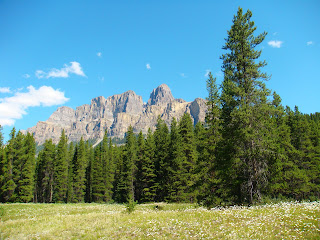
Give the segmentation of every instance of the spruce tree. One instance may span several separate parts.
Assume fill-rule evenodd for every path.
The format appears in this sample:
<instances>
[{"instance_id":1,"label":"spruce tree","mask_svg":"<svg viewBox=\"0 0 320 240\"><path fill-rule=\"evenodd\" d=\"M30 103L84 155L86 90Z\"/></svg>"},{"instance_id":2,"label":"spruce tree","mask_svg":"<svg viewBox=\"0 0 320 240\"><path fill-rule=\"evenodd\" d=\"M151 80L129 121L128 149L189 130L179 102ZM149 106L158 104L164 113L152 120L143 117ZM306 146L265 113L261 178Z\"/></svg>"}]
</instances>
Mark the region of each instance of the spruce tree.
<instances>
[{"instance_id":1,"label":"spruce tree","mask_svg":"<svg viewBox=\"0 0 320 240\"><path fill-rule=\"evenodd\" d=\"M45 141L43 150L40 151L38 156L36 170L36 180L37 198L36 196L37 202L49 203L53 202L53 197L54 175L54 166L55 150L55 146L52 142L52 139L50 139Z\"/></svg>"},{"instance_id":2,"label":"spruce tree","mask_svg":"<svg viewBox=\"0 0 320 240\"><path fill-rule=\"evenodd\" d=\"M107 134L107 130L106 129L104 136L101 147L101 155L103 168L103 172L102 172L104 179L103 184L104 182L104 201L107 202L111 201L113 192L112 191L113 184L114 178L114 165L110 156L110 148L108 143L109 141Z\"/></svg>"},{"instance_id":3,"label":"spruce tree","mask_svg":"<svg viewBox=\"0 0 320 240\"><path fill-rule=\"evenodd\" d=\"M87 156L85 143L83 139L83 137L82 136L78 145L77 145L73 161L73 192L74 198L73 196L75 202L84 202L85 191L86 187L86 180L85 176L87 165Z\"/></svg>"},{"instance_id":4,"label":"spruce tree","mask_svg":"<svg viewBox=\"0 0 320 240\"><path fill-rule=\"evenodd\" d=\"M159 115L158 117L156 127L154 134L154 141L156 146L155 151L155 167L156 181L155 185L156 191L156 201L163 201L167 198L168 194L168 180L167 175L168 177L169 155L169 147L170 139L168 127Z\"/></svg>"},{"instance_id":5,"label":"spruce tree","mask_svg":"<svg viewBox=\"0 0 320 240\"><path fill-rule=\"evenodd\" d=\"M181 201L188 202L194 202L196 199L196 192L194 187L196 183L195 169L197 160L196 146L195 142L193 125L192 120L190 114L185 113L182 117L179 122L179 133L181 137L182 153L182 158L180 176L181 186L185 189L183 189L181 197Z\"/></svg>"},{"instance_id":6,"label":"spruce tree","mask_svg":"<svg viewBox=\"0 0 320 240\"><path fill-rule=\"evenodd\" d=\"M183 201L183 197L186 185L185 187L184 183L180 179L183 169L182 170L183 152L182 139L179 130L177 121L174 117L171 122L170 131L170 144L169 148L170 150L169 154L168 171L168 193L167 200L171 202L178 202Z\"/></svg>"},{"instance_id":7,"label":"spruce tree","mask_svg":"<svg viewBox=\"0 0 320 240\"><path fill-rule=\"evenodd\" d=\"M196 184L199 193L198 196L198 201L208 207L210 207L221 202L221 198L219 198L219 192L224 191L222 188L219 188L219 180L216 176L216 167L215 169L217 150L216 152L217 146L221 138L220 116L221 112L220 96L216 82L216 77L214 79L210 71L206 84L208 93L207 102L208 111L207 111L205 119L205 128L201 123L197 123L195 130L196 144L198 155L198 160L196 170L197 179Z\"/></svg>"},{"instance_id":8,"label":"spruce tree","mask_svg":"<svg viewBox=\"0 0 320 240\"><path fill-rule=\"evenodd\" d=\"M35 141L33 137L30 133L27 133L23 140L23 150L21 158L22 159L21 174L20 178L17 184L19 186L18 201L21 202L30 202L33 200L34 194L34 189L35 181L34 183L35 165L35 160L36 146Z\"/></svg>"},{"instance_id":9,"label":"spruce tree","mask_svg":"<svg viewBox=\"0 0 320 240\"><path fill-rule=\"evenodd\" d=\"M59 142L57 146L56 154L54 162L54 197L53 195L54 202L60 202L58 203L66 202L67 195L68 181L68 150L67 139L64 129L61 133L61 134Z\"/></svg>"},{"instance_id":10,"label":"spruce tree","mask_svg":"<svg viewBox=\"0 0 320 240\"><path fill-rule=\"evenodd\" d=\"M138 202L141 202L141 200L143 189L143 181L142 183L143 175L143 164L145 156L145 140L142 131L140 131L138 136L137 143L137 157L136 164L135 183L135 197Z\"/></svg>"},{"instance_id":11,"label":"spruce tree","mask_svg":"<svg viewBox=\"0 0 320 240\"><path fill-rule=\"evenodd\" d=\"M141 177L141 186L142 190L140 202L150 202L155 201L156 193L156 188L155 184L156 180L155 167L155 144L153 136L153 134L150 128L148 130L147 137L145 141L144 150L144 155L142 159L141 160L141 170L142 168Z\"/></svg>"},{"instance_id":12,"label":"spruce tree","mask_svg":"<svg viewBox=\"0 0 320 240\"><path fill-rule=\"evenodd\" d=\"M16 187L16 185L13 179L13 163L15 155L15 151L14 147L15 143L16 132L15 128L13 128L10 134L10 138L4 150L4 154L2 168L2 174L3 172L2 179L2 184L1 189L2 199L6 202L12 202L16 199L14 194Z\"/></svg>"},{"instance_id":13,"label":"spruce tree","mask_svg":"<svg viewBox=\"0 0 320 240\"><path fill-rule=\"evenodd\" d=\"M67 202L69 203L74 202L73 182L73 175L74 169L73 164L73 160L75 152L74 146L72 141L69 145L68 150L67 160L68 162L68 172L67 189Z\"/></svg>"},{"instance_id":14,"label":"spruce tree","mask_svg":"<svg viewBox=\"0 0 320 240\"><path fill-rule=\"evenodd\" d=\"M94 157L93 159L91 169L92 167L92 201L95 202L103 202L105 192L105 188L103 170L103 165L101 155L101 144L100 144L95 148L94 153Z\"/></svg>"},{"instance_id":15,"label":"spruce tree","mask_svg":"<svg viewBox=\"0 0 320 240\"><path fill-rule=\"evenodd\" d=\"M267 184L267 164L271 154L269 147L270 139L269 132L271 127L269 124L269 119L270 104L268 100L270 92L265 86L264 81L268 79L267 74L261 72L261 68L267 65L265 61L257 61L261 54L261 50L254 49L261 44L267 33L263 32L257 36L254 35L256 28L251 20L252 14L249 9L245 14L240 7L237 13L234 17L233 24L228 32L225 44L223 48L227 53L222 55L223 64L222 69L224 76L221 98L222 108L221 118L223 127L222 134L223 138L221 144L218 163L220 176L223 182L223 188L228 189L227 196L224 200L231 203L238 202L252 202L261 200L263 190Z\"/></svg>"},{"instance_id":16,"label":"spruce tree","mask_svg":"<svg viewBox=\"0 0 320 240\"><path fill-rule=\"evenodd\" d=\"M136 138L133 132L133 130L132 126L129 126L126 136L126 141L123 164L123 170L122 175L123 173L124 187L123 191L124 196L123 199L126 199L126 202L133 201L135 200L135 194L134 196L135 191L134 187L136 168L137 155L136 142Z\"/></svg>"}]
</instances>

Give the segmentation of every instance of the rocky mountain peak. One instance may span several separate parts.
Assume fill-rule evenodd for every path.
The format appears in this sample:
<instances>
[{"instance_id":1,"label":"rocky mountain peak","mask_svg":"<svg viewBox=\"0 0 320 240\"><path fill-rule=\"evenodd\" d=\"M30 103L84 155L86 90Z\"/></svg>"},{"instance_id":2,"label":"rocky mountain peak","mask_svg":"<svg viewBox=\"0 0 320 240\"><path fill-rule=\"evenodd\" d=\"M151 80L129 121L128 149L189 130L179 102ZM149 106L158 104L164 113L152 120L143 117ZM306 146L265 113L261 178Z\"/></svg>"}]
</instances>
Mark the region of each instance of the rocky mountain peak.
<instances>
[{"instance_id":1,"label":"rocky mountain peak","mask_svg":"<svg viewBox=\"0 0 320 240\"><path fill-rule=\"evenodd\" d=\"M166 105L175 99L174 98L172 95L170 88L165 84L161 84L161 85L154 89L153 90L150 95L150 99L148 101L148 105L155 105L162 106Z\"/></svg>"},{"instance_id":2,"label":"rocky mountain peak","mask_svg":"<svg viewBox=\"0 0 320 240\"><path fill-rule=\"evenodd\" d=\"M63 128L69 140L77 142L82 136L85 140L92 139L99 142L102 139L106 129L110 137L123 138L130 125L133 127L135 134L141 131L146 134L149 128L154 130L159 116L169 125L174 116L177 120L185 113L189 113L195 125L199 121L204 121L207 108L205 100L199 98L191 102L187 102L182 99L175 99L172 95L170 89L166 84L162 84L151 92L148 104L144 104L141 96L130 90L121 94L114 95L107 98L101 96L92 99L90 104L86 104L79 106L75 110L69 107L60 107L51 115L47 121L39 121L36 126L30 128L26 130L34 135L37 144L43 144L45 140L51 138L54 143L58 143Z\"/></svg>"}]
</instances>

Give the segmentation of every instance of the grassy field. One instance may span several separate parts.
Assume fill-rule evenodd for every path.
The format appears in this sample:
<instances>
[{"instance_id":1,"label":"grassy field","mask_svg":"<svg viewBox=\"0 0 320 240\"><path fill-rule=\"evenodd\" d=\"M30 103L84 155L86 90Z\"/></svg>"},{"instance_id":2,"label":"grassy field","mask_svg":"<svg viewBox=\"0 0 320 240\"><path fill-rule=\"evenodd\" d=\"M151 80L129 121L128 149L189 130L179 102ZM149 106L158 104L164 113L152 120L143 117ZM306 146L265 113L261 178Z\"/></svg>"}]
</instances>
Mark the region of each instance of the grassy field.
<instances>
[{"instance_id":1,"label":"grassy field","mask_svg":"<svg viewBox=\"0 0 320 240\"><path fill-rule=\"evenodd\" d=\"M114 204L0 204L0 239L215 239L219 238L226 239L320 239L320 202L311 202L307 203L283 203L250 207L233 207L209 210L189 204L169 204L159 203L157 210L154 204L137 205L133 213L128 214L124 205Z\"/></svg>"}]
</instances>

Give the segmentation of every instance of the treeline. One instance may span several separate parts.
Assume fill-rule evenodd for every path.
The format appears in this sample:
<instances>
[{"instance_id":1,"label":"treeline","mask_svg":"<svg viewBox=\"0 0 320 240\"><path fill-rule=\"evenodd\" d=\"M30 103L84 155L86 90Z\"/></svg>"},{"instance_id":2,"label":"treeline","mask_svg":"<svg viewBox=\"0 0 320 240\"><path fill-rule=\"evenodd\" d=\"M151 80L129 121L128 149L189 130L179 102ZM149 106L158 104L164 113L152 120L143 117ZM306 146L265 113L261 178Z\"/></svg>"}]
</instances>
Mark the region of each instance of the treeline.
<instances>
[{"instance_id":1,"label":"treeline","mask_svg":"<svg viewBox=\"0 0 320 240\"><path fill-rule=\"evenodd\" d=\"M266 65L266 61L258 61L262 51L254 49L265 40L266 32L254 37L256 28L251 20L252 13L248 10L245 14L240 7L223 46L226 53L221 56L224 78L219 91L215 79L210 73L207 82L208 97L207 102L208 109L205 123L198 122L194 127L190 114L184 114L179 120L173 119L169 127L159 116L154 133L149 130L146 136L134 134L132 127L128 128L125 145L119 146L113 145L106 133L103 140L95 149L82 139L75 145L68 145L64 131L57 146L47 139L36 160L34 138L29 134L25 135L12 131L7 145L3 146L1 134L0 156L1 160L1 202L126 202L130 201L147 202L198 202L208 206L238 204L250 204L270 198L283 198L299 200L307 199L311 200L320 199L320 113L306 115L301 113L296 106L294 110L282 106L280 96L266 88L265 82L270 77L261 70Z\"/></svg>"},{"instance_id":2,"label":"treeline","mask_svg":"<svg viewBox=\"0 0 320 240\"><path fill-rule=\"evenodd\" d=\"M218 157L217 150L222 141L221 133L212 127L217 119L211 118L208 112L206 124L199 122L194 126L190 114L184 114L178 123L174 117L169 128L159 116L155 132L149 131L145 137L142 133L135 135L131 126L126 135L126 143L121 146L113 145L111 140L105 135L103 141L94 148L82 139L78 144L68 143L63 130L58 144L54 145L51 140L47 140L36 158L35 153L35 141L30 134L25 135L13 129L10 135L10 139L5 146L1 143L0 155L1 159L1 202L41 202L45 203L108 202L126 202L132 199L139 202L197 202L209 205L251 202L249 198L243 198L241 191L242 184L239 179L247 183L249 172L239 170L240 161L229 169ZM296 107L293 112L289 107L285 108L274 102L273 110L275 115L270 118L272 132L267 136L273 145L265 160L264 177L261 181L260 197L276 198L281 197L299 200L320 198L320 122L317 114L303 115ZM234 191L239 183L238 193Z\"/></svg>"}]
</instances>

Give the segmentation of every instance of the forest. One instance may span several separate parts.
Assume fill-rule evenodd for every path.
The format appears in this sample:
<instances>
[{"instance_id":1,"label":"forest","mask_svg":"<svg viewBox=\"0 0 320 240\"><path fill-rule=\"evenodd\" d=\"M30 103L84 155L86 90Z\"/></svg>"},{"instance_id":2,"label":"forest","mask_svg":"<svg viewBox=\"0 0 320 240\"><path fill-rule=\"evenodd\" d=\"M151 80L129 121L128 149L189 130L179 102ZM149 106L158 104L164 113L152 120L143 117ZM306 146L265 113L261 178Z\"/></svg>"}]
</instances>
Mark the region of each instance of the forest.
<instances>
[{"instance_id":1,"label":"forest","mask_svg":"<svg viewBox=\"0 0 320 240\"><path fill-rule=\"evenodd\" d=\"M132 127L127 130L124 145L114 145L106 132L103 141L95 147L82 139L77 143L69 143L64 131L62 131L59 143L55 146L51 139L47 140L37 156L35 140L29 133L25 135L13 128L8 142L4 145L2 132L0 130L0 202L30 202L43 203L114 202L123 203L135 201L139 203L152 202L175 202L198 203L208 207L215 206L250 204L264 202L269 199L314 200L320 199L320 113L302 114L297 107L293 109L282 105L280 96L266 87L265 82L271 77L261 69L268 63L259 59L263 50L256 50L266 37L266 32L255 35L256 27L251 19L252 11L243 12L240 7L228 32L223 49L226 53L221 56L224 77L221 86L217 86L216 80L210 72L206 85L208 93L207 100L208 109L205 122L194 124L189 114L185 113L180 119L173 119L169 127L159 115L155 131L149 130L146 136L141 132L137 135Z\"/></svg>"}]
</instances>

